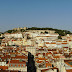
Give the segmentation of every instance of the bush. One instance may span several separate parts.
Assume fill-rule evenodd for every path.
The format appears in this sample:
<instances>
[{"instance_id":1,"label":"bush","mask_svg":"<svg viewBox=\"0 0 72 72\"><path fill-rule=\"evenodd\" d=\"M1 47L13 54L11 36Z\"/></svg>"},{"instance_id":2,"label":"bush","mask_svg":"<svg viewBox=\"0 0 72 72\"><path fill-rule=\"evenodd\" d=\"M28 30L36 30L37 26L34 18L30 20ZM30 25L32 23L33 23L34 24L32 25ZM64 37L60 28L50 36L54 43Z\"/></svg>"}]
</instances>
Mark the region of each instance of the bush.
<instances>
[{"instance_id":1,"label":"bush","mask_svg":"<svg viewBox=\"0 0 72 72\"><path fill-rule=\"evenodd\" d=\"M26 30L22 29L19 31L23 32Z\"/></svg>"},{"instance_id":2,"label":"bush","mask_svg":"<svg viewBox=\"0 0 72 72\"><path fill-rule=\"evenodd\" d=\"M62 39L61 36L58 36L58 39Z\"/></svg>"},{"instance_id":3,"label":"bush","mask_svg":"<svg viewBox=\"0 0 72 72\"><path fill-rule=\"evenodd\" d=\"M47 33L49 32L45 31L46 34L49 34Z\"/></svg>"}]
</instances>

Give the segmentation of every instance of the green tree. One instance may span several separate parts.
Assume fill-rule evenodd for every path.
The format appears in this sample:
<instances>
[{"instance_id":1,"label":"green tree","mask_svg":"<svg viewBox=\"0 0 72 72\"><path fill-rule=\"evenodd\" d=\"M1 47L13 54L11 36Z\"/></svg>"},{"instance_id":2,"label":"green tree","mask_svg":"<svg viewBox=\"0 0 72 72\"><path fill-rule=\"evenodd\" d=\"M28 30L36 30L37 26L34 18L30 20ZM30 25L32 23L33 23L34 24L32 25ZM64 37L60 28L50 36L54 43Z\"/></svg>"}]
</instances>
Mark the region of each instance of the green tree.
<instances>
[{"instance_id":1,"label":"green tree","mask_svg":"<svg viewBox=\"0 0 72 72\"><path fill-rule=\"evenodd\" d=\"M36 68L35 64L34 57L29 51L28 53L28 57L27 68L27 72L36 72Z\"/></svg>"},{"instance_id":2,"label":"green tree","mask_svg":"<svg viewBox=\"0 0 72 72\"><path fill-rule=\"evenodd\" d=\"M23 32L26 30L22 29L19 31Z\"/></svg>"},{"instance_id":3,"label":"green tree","mask_svg":"<svg viewBox=\"0 0 72 72\"><path fill-rule=\"evenodd\" d=\"M41 33L43 33L42 31Z\"/></svg>"},{"instance_id":4,"label":"green tree","mask_svg":"<svg viewBox=\"0 0 72 72\"><path fill-rule=\"evenodd\" d=\"M61 36L58 36L58 39L62 39Z\"/></svg>"},{"instance_id":5,"label":"green tree","mask_svg":"<svg viewBox=\"0 0 72 72\"><path fill-rule=\"evenodd\" d=\"M13 30L8 30L7 33L12 33Z\"/></svg>"},{"instance_id":6,"label":"green tree","mask_svg":"<svg viewBox=\"0 0 72 72\"><path fill-rule=\"evenodd\" d=\"M44 33L48 34L48 32L46 30Z\"/></svg>"}]
</instances>

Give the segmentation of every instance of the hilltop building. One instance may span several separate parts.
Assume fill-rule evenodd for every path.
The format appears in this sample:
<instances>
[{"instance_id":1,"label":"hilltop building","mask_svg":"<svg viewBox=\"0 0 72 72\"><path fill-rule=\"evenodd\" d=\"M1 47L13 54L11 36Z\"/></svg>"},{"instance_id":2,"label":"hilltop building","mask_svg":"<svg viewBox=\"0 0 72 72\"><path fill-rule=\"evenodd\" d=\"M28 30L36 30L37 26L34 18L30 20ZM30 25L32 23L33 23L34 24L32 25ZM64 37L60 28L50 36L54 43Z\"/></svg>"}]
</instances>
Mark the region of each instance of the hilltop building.
<instances>
[{"instance_id":1,"label":"hilltop building","mask_svg":"<svg viewBox=\"0 0 72 72\"><path fill-rule=\"evenodd\" d=\"M26 27L22 27L24 28L17 27L19 28L13 28L13 30L18 30L18 31L22 29L26 30L28 28Z\"/></svg>"}]
</instances>

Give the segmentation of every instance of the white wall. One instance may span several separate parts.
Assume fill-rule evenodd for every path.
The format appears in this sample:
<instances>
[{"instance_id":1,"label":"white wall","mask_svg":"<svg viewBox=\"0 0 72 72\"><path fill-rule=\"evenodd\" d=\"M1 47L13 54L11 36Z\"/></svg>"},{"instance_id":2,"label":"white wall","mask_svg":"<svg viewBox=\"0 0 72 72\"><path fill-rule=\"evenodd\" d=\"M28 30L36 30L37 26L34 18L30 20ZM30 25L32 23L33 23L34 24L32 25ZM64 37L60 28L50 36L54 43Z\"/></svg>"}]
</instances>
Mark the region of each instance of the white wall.
<instances>
[{"instance_id":1,"label":"white wall","mask_svg":"<svg viewBox=\"0 0 72 72\"><path fill-rule=\"evenodd\" d=\"M6 66L6 62L0 62L0 66Z\"/></svg>"}]
</instances>

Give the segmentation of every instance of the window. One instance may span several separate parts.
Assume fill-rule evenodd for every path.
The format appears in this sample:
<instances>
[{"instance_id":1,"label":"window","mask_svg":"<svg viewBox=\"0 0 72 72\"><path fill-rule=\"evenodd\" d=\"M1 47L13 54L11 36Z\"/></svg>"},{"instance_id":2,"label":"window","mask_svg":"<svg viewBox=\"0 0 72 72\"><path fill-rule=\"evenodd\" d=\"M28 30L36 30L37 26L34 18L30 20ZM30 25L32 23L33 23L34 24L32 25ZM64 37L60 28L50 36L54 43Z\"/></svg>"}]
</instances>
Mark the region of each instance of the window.
<instances>
[{"instance_id":1,"label":"window","mask_svg":"<svg viewBox=\"0 0 72 72\"><path fill-rule=\"evenodd\" d=\"M13 67L15 67L15 64L13 64Z\"/></svg>"},{"instance_id":2,"label":"window","mask_svg":"<svg viewBox=\"0 0 72 72\"><path fill-rule=\"evenodd\" d=\"M20 66L23 67L23 65Z\"/></svg>"},{"instance_id":3,"label":"window","mask_svg":"<svg viewBox=\"0 0 72 72\"><path fill-rule=\"evenodd\" d=\"M17 66L15 67L18 67L18 63Z\"/></svg>"}]
</instances>

